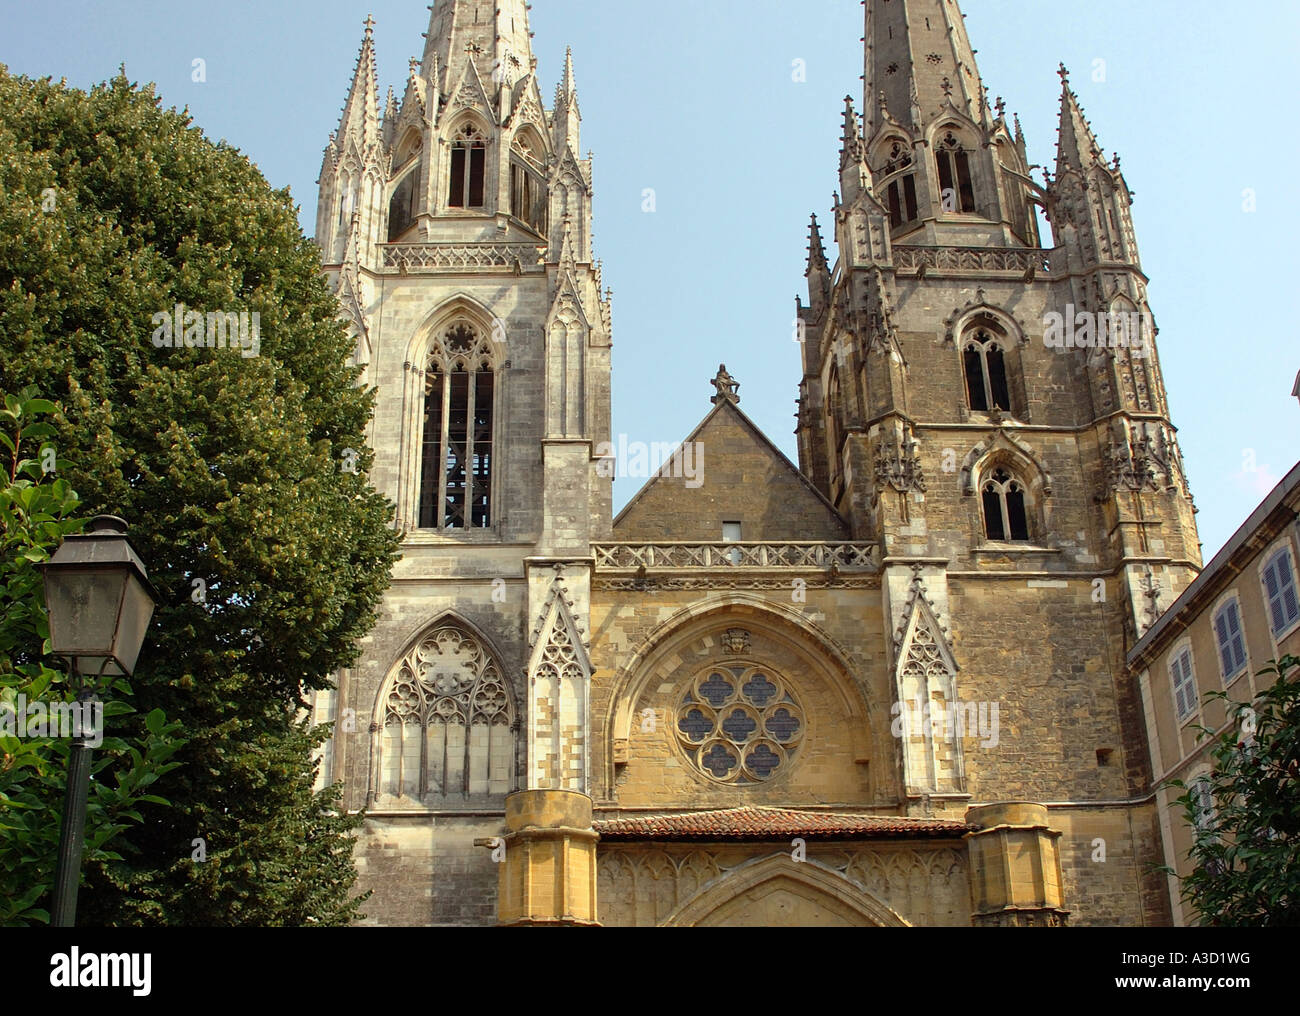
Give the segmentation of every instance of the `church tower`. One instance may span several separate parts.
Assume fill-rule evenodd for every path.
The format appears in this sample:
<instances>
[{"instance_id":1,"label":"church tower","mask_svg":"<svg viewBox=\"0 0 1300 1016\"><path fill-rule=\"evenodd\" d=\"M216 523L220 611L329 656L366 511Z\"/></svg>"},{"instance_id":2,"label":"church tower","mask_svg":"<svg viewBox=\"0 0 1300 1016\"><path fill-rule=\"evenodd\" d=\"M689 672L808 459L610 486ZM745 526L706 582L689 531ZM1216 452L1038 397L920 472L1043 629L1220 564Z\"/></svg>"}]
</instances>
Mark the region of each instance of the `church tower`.
<instances>
[{"instance_id":1,"label":"church tower","mask_svg":"<svg viewBox=\"0 0 1300 1016\"><path fill-rule=\"evenodd\" d=\"M381 104L373 19L368 19L348 98L322 165L316 240L353 334L363 383L376 391L369 478L393 502L403 547L381 618L323 714L338 724L325 779L345 781L348 809L365 808L371 817L357 851L367 886L377 890L372 921L421 924L490 921L496 917L498 850L523 849L514 828L498 843L508 802L535 851L550 843L539 830L558 814L572 830L588 790L590 545L610 532L612 487L594 451L609 440L611 307L592 248L592 162L580 154L581 115L572 56L567 56L549 109L543 99L525 0L435 0L420 59L411 59L400 97L392 87ZM580 836L550 844L569 853L595 848ZM556 918L584 919L581 900Z\"/></svg>"},{"instance_id":2,"label":"church tower","mask_svg":"<svg viewBox=\"0 0 1300 1016\"><path fill-rule=\"evenodd\" d=\"M810 230L807 304L797 308L804 338L797 437L802 470L849 523L854 537L880 546L882 607L890 635L895 714L987 703L1000 707L1001 729L994 743L939 738L917 722L895 741L904 794L914 814L1007 801L1080 803L1051 815L1066 866L1086 864L1083 842L1105 837L1117 817L1151 789L1140 693L1125 671L1125 652L1190 583L1202 565L1192 502L1166 400L1131 214L1132 197L1116 157L1108 163L1062 68L1063 93L1056 170L1036 182L1018 118L1009 123L1002 99L990 101L956 0L865 0L865 71L861 112L846 98L833 226L839 261L830 262L816 218ZM1019 910L993 890L976 907L976 923L1001 923ZM1158 886L1142 899L1149 920L1161 920ZM1150 826L1155 816L1133 805L1131 821ZM1052 243L1039 236L1039 212L1052 224Z\"/></svg>"}]
</instances>

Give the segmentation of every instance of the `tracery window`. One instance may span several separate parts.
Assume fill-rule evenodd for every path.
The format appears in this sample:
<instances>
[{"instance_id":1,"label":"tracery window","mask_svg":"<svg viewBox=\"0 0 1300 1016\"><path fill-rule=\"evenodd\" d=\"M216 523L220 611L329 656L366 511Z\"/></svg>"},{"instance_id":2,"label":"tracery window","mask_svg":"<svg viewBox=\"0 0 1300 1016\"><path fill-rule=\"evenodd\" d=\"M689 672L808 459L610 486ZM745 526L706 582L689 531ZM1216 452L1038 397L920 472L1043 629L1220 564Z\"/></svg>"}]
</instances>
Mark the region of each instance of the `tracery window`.
<instances>
[{"instance_id":1,"label":"tracery window","mask_svg":"<svg viewBox=\"0 0 1300 1016\"><path fill-rule=\"evenodd\" d=\"M527 224L537 232L542 234L546 233L547 207L547 192L543 176L543 165L531 142L525 138L516 143L511 164L511 214Z\"/></svg>"},{"instance_id":2,"label":"tracery window","mask_svg":"<svg viewBox=\"0 0 1300 1016\"><path fill-rule=\"evenodd\" d=\"M376 759L379 796L418 799L510 794L514 785L515 749L514 706L499 668L484 645L463 629L447 625L427 634L402 663L385 698Z\"/></svg>"},{"instance_id":3,"label":"tracery window","mask_svg":"<svg viewBox=\"0 0 1300 1016\"><path fill-rule=\"evenodd\" d=\"M786 770L793 759L806 726L803 712L786 681L765 668L736 665L712 668L699 675L681 701L675 723L680 746L692 764L709 779L730 785L745 786L761 783Z\"/></svg>"},{"instance_id":4,"label":"tracery window","mask_svg":"<svg viewBox=\"0 0 1300 1016\"><path fill-rule=\"evenodd\" d=\"M490 340L479 328L463 320L449 326L433 344L426 374L419 512L419 526L424 529L453 530L490 528L493 522L492 496L496 378Z\"/></svg>"},{"instance_id":5,"label":"tracery window","mask_svg":"<svg viewBox=\"0 0 1300 1016\"><path fill-rule=\"evenodd\" d=\"M471 124L467 124L456 133L451 144L450 184L448 206L454 208L483 208L485 202L486 142L478 128Z\"/></svg>"},{"instance_id":6,"label":"tracery window","mask_svg":"<svg viewBox=\"0 0 1300 1016\"><path fill-rule=\"evenodd\" d=\"M985 482L982 495L986 535L987 539L997 541L1026 542L1030 539L1025 488L1023 484L1005 469L999 467Z\"/></svg>"},{"instance_id":7,"label":"tracery window","mask_svg":"<svg viewBox=\"0 0 1300 1016\"><path fill-rule=\"evenodd\" d=\"M990 326L984 325L969 333L963 343L963 359L969 407L972 411L988 412L995 406L1002 411L1011 412L1011 403L1002 336Z\"/></svg>"},{"instance_id":8,"label":"tracery window","mask_svg":"<svg viewBox=\"0 0 1300 1016\"><path fill-rule=\"evenodd\" d=\"M936 157L944 211L975 212L976 207L969 161L969 155L952 132L947 132L936 148Z\"/></svg>"},{"instance_id":9,"label":"tracery window","mask_svg":"<svg viewBox=\"0 0 1300 1016\"><path fill-rule=\"evenodd\" d=\"M903 141L894 141L884 163L877 171L878 176L896 177L883 184L892 228L897 228L917 220L919 216L912 153Z\"/></svg>"}]
</instances>

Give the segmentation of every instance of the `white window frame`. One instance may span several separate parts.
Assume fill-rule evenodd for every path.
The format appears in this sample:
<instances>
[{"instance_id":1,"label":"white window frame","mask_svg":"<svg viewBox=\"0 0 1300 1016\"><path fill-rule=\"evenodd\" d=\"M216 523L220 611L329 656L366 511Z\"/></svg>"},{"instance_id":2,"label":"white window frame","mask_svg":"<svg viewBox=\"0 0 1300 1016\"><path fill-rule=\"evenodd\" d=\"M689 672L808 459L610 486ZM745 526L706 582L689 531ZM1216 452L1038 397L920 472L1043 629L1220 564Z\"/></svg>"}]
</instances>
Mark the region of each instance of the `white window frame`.
<instances>
[{"instance_id":1,"label":"white window frame","mask_svg":"<svg viewBox=\"0 0 1300 1016\"><path fill-rule=\"evenodd\" d=\"M1224 689L1228 687L1250 671L1250 654L1240 599L1234 589L1217 604L1211 616L1211 625ZM1235 608L1242 650L1242 660L1239 666L1230 672L1224 667L1223 656L1223 645L1220 640L1217 623L1220 616L1225 616L1229 610ZM1231 646L1232 634L1229 629L1229 645Z\"/></svg>"},{"instance_id":2,"label":"white window frame","mask_svg":"<svg viewBox=\"0 0 1300 1016\"><path fill-rule=\"evenodd\" d=\"M1181 727L1191 720L1198 712L1200 701L1199 691L1196 680L1196 671L1190 642L1183 642L1170 656L1168 665L1171 691L1177 723ZM1180 684L1178 676L1179 662L1186 659L1186 680L1194 697L1186 711L1181 708L1179 701L1179 690Z\"/></svg>"},{"instance_id":3,"label":"white window frame","mask_svg":"<svg viewBox=\"0 0 1300 1016\"><path fill-rule=\"evenodd\" d=\"M1297 579L1294 551L1289 536L1284 536L1265 551L1257 568L1261 587L1261 593L1269 630L1276 650L1278 644L1300 628L1300 613L1280 630L1275 630L1272 608L1266 578L1266 570L1279 555L1284 555L1292 590L1300 602L1300 583Z\"/></svg>"}]
</instances>

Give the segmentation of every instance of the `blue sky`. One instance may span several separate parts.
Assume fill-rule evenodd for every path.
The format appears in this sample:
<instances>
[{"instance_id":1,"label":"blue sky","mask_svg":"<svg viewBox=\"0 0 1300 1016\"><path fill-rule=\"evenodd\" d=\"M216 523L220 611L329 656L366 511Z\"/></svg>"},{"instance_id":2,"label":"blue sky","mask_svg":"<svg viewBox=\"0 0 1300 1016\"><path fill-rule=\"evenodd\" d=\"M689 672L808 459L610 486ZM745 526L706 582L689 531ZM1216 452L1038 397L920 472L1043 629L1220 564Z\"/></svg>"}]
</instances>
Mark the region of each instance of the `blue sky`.
<instances>
[{"instance_id":1,"label":"blue sky","mask_svg":"<svg viewBox=\"0 0 1300 1016\"><path fill-rule=\"evenodd\" d=\"M803 289L807 221L813 210L828 223L845 94L860 102L862 7L855 0L660 0L651 5L615 0L533 0L532 27L547 99L561 70L565 45L573 45L584 123L583 145L595 152L596 249L615 294L614 429L635 441L663 442L683 439L709 408L710 380L722 361L742 384L742 406L792 458L798 348L791 339L794 299ZM1297 132L1282 114L1293 93L1300 6L1292 0L1243 0L1229 8L1208 0L965 0L963 8L984 81L1023 121L1032 161L1054 165L1061 60L1104 147L1119 152L1136 201L1134 213L1169 398L1194 493L1207 561L1295 461L1300 405L1289 395L1300 363L1300 343L1290 304L1299 285L1300 201L1296 200ZM329 132L336 128L368 12L375 14L381 88L404 81L408 57L420 55L429 13L423 0L179 3L169 0L46 0L39 4L7 4L0 58L14 73L61 78L83 88L112 75L123 62L132 80L156 82L167 105L188 106L199 127L245 150L275 187L292 186L308 234L314 230L317 173ZM619 480L616 508L632 496L639 481ZM206 60L207 81L190 80L195 58ZM656 212L642 212L644 189L656 190ZM791 80L794 60L806 61L806 82ZM1256 211L1243 210L1245 190L1254 192Z\"/></svg>"}]
</instances>

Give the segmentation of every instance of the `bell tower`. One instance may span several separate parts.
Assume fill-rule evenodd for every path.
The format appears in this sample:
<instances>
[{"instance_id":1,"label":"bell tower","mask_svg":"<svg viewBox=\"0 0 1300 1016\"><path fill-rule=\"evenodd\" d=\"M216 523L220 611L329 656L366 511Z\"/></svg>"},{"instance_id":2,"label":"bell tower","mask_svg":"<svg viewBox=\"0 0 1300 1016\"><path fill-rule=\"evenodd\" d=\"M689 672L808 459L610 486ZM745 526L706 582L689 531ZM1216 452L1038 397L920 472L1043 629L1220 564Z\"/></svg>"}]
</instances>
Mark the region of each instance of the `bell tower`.
<instances>
[{"instance_id":1,"label":"bell tower","mask_svg":"<svg viewBox=\"0 0 1300 1016\"><path fill-rule=\"evenodd\" d=\"M352 711L369 736L337 738L333 766L348 785L348 807L437 819L460 848L502 831L508 795L524 791L587 794L589 716L590 544L610 534L612 487L595 453L610 438L611 305L592 246L593 165L580 151L581 115L572 54L566 56L550 108L543 98L525 0L435 0L421 57L410 59L403 84L380 99L374 20L368 18L348 98L322 165L316 240L356 342L355 361L376 398L370 433L372 483L392 500L404 547L381 618L356 669L340 674L336 715ZM542 920L526 899L515 903L529 919ZM475 854L465 865L492 865Z\"/></svg>"},{"instance_id":2,"label":"bell tower","mask_svg":"<svg viewBox=\"0 0 1300 1016\"><path fill-rule=\"evenodd\" d=\"M999 706L1000 738L941 737L919 723L894 738L900 794L915 815L937 808L956 814L994 802L1099 801L1132 800L1148 792L1150 779L1139 693L1125 670L1125 651L1192 580L1202 565L1193 506L1165 396L1131 214L1132 197L1116 159L1107 162L1065 76L1056 172L1033 179L1024 133L999 97L990 101L956 0L865 0L865 93L860 113L846 97L833 228L837 259L829 258L815 217L809 235L808 296L797 308L804 342L797 431L801 468L850 523L854 539L880 543L896 715L982 703ZM986 898L976 923L1014 923L1014 906ZM1041 843L1056 843L1057 813L1045 807ZM1050 245L1039 235L1038 212L1053 225ZM1040 870L1060 863L1044 854Z\"/></svg>"}]
</instances>

